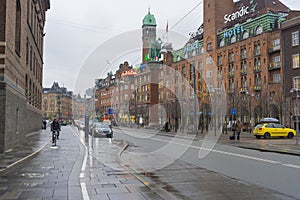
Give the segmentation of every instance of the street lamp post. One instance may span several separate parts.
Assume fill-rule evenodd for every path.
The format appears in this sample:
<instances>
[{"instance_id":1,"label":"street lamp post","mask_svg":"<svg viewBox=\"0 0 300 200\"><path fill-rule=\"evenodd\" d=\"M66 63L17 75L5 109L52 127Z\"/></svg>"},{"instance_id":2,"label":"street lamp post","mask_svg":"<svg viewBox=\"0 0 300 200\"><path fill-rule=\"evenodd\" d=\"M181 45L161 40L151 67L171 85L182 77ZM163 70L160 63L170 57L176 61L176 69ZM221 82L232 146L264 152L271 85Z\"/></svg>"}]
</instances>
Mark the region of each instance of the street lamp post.
<instances>
[{"instance_id":1,"label":"street lamp post","mask_svg":"<svg viewBox=\"0 0 300 200\"><path fill-rule=\"evenodd\" d=\"M298 112L298 89L296 88L292 88L290 91L290 93L292 93L296 92L296 101L295 105L294 110L296 117L295 115L296 120L295 118L296 122L296 145L298 145L298 141L299 127Z\"/></svg>"}]
</instances>

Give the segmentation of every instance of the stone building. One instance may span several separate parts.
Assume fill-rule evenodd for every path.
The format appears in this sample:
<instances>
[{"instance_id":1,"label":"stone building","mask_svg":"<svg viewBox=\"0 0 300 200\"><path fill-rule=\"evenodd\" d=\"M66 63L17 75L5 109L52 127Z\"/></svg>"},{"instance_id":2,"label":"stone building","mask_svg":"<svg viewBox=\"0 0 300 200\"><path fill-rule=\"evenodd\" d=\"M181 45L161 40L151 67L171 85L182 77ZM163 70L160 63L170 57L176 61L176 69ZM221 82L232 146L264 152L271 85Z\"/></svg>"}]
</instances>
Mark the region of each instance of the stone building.
<instances>
[{"instance_id":1,"label":"stone building","mask_svg":"<svg viewBox=\"0 0 300 200\"><path fill-rule=\"evenodd\" d=\"M54 82L51 88L43 88L42 108L43 116L44 119L49 119L53 120L53 118L57 118L60 122L65 122L69 123L73 118L73 97L73 92L69 91L64 87L60 87L58 83Z\"/></svg>"},{"instance_id":2,"label":"stone building","mask_svg":"<svg viewBox=\"0 0 300 200\"><path fill-rule=\"evenodd\" d=\"M80 96L81 95L73 95L73 104L72 102L73 108L72 107L73 115L73 119L75 120L84 119L85 115L85 99Z\"/></svg>"},{"instance_id":3,"label":"stone building","mask_svg":"<svg viewBox=\"0 0 300 200\"><path fill-rule=\"evenodd\" d=\"M46 18L46 12L50 7L50 0L2 0L0 3L0 108L1 112L0 119L0 151L8 149L20 143L26 135L41 128L42 118L42 94L43 54L44 30Z\"/></svg>"}]
</instances>

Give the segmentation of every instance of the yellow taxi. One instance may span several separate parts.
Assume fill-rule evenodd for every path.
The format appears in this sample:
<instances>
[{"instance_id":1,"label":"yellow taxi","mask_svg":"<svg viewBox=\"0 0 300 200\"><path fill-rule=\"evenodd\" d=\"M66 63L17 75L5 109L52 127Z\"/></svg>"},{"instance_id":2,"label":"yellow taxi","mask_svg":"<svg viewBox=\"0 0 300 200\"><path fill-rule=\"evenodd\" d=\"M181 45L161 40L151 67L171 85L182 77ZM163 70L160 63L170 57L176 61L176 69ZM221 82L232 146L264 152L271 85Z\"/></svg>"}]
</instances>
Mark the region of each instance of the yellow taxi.
<instances>
[{"instance_id":1,"label":"yellow taxi","mask_svg":"<svg viewBox=\"0 0 300 200\"><path fill-rule=\"evenodd\" d=\"M254 128L253 132L254 136L258 139L262 137L263 137L266 139L272 137L281 137L294 138L292 137L296 136L296 132L294 129L288 128L287 128L283 125L276 123L261 123L263 124L259 124Z\"/></svg>"}]
</instances>

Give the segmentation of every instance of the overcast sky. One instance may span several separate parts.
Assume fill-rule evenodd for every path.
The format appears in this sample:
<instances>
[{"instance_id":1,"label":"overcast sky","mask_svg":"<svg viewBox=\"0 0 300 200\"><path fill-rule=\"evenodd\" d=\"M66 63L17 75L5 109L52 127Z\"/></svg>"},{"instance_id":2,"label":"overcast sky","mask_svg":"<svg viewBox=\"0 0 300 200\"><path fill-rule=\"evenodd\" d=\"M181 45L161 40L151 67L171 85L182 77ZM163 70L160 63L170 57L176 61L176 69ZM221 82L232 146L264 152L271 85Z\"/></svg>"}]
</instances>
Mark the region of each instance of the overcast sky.
<instances>
[{"instance_id":1,"label":"overcast sky","mask_svg":"<svg viewBox=\"0 0 300 200\"><path fill-rule=\"evenodd\" d=\"M94 78L102 78L108 70L114 71L122 61L128 60L130 64L134 65L141 62L140 54L140 50L141 38L140 34L141 32L142 20L148 12L148 7L155 16L157 24L157 29L166 30L167 20L171 36L167 39L172 42L173 37L188 37L189 33L195 31L202 23L202 0L186 0L182 1L166 0L130 0L126 1L114 0L105 1L101 0L50 0L51 8L47 13L46 24L46 30L44 60L44 76L43 87L50 87L55 81L73 91L83 93L85 88L93 86ZM300 10L300 0L282 0L282 2L290 8L296 10ZM78 74L85 75L88 81L78 81ZM126 49L118 47L126 45L131 46ZM178 24L178 22L186 15L188 16ZM191 14L187 14L192 10Z\"/></svg>"}]
</instances>

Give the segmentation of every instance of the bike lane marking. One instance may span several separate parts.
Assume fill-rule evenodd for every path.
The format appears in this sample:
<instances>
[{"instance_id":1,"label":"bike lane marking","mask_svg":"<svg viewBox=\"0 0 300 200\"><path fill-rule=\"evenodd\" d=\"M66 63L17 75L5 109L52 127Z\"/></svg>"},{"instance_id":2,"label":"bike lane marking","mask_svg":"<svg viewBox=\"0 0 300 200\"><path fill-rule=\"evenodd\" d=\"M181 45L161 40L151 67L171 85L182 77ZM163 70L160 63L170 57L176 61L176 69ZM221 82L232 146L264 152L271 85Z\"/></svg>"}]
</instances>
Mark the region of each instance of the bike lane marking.
<instances>
[{"instance_id":1,"label":"bike lane marking","mask_svg":"<svg viewBox=\"0 0 300 200\"><path fill-rule=\"evenodd\" d=\"M80 179L85 177L84 172L86 170L88 154L88 150L86 146L82 140L80 138L78 134L76 134L76 132L72 129L71 129L75 135L76 135L83 146L84 146L85 150L84 160L83 161L80 174L79 177ZM81 190L82 194L84 200L88 200L90 199L87 191L86 184L87 183L83 182L80 181Z\"/></svg>"}]
</instances>

